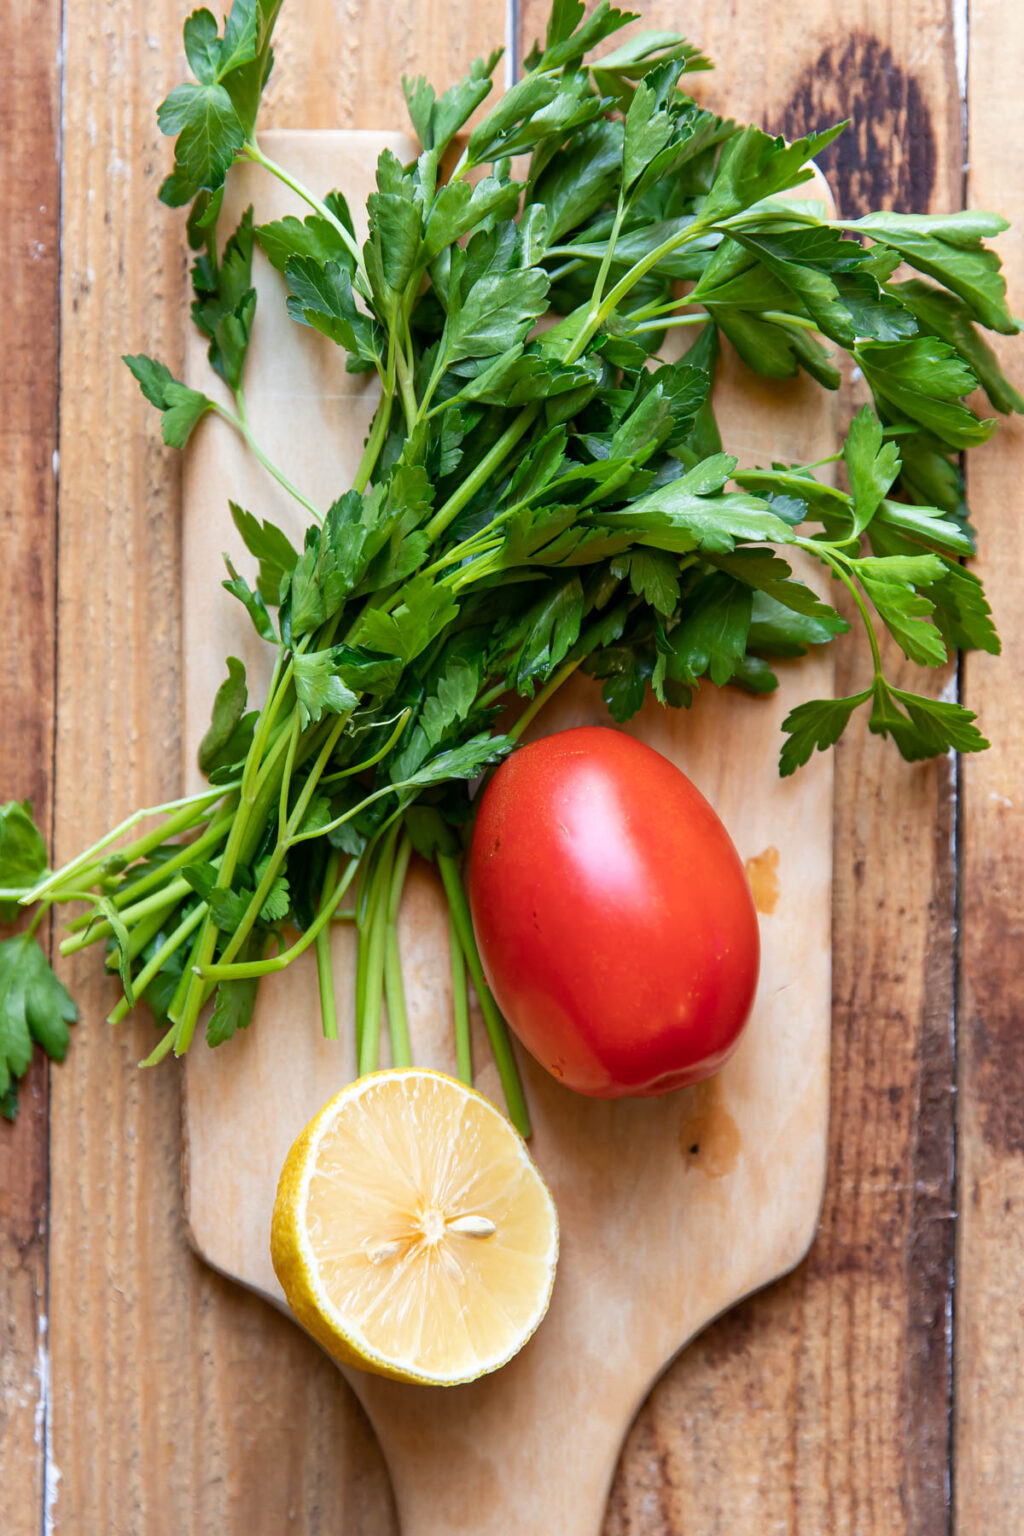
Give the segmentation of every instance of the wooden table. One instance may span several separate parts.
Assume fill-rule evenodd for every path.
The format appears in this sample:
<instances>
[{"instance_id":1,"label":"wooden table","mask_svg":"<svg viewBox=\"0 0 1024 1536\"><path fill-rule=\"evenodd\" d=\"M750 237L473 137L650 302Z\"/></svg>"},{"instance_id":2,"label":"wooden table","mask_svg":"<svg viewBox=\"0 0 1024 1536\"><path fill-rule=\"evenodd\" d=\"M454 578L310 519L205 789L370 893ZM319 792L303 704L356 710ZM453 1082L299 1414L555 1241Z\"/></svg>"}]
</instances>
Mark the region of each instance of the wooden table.
<instances>
[{"instance_id":1,"label":"wooden table","mask_svg":"<svg viewBox=\"0 0 1024 1536\"><path fill-rule=\"evenodd\" d=\"M607 1536L898 1536L1010 1536L1024 1529L1024 1314L1024 1105L1019 977L1024 936L1024 853L1018 765L1024 745L1024 620L1017 602L1024 551L1024 430L1012 424L971 461L970 497L1006 654L970 657L933 684L979 710L995 745L982 757L909 768L858 724L839 749L836 812L834 1056L830 1176L819 1239L798 1273L719 1320L667 1373L633 1427L605 1522ZM31 796L62 860L132 806L172 797L179 782L179 464L117 357L133 349L181 362L185 267L182 223L154 198L169 155L154 126L153 105L178 77L183 0L67 0L0 0L6 71L0 94L0 379L0 797ZM291 1324L203 1267L189 1252L180 1209L178 1088L174 1070L136 1071L149 1023L106 1028L110 992L89 954L61 968L83 1009L66 1067L33 1068L16 1128L0 1127L0 1532L271 1536L286 1530L390 1536L396 1527L385 1473L370 1432L333 1367ZM640 0L646 24L683 27L719 61L716 100L790 135L848 115L854 124L828 165L842 210L997 208L1020 224L1001 244L1018 309L1024 303L1024 12L1018 0L970 2L942 0ZM401 121L400 69L447 83L512 24L528 47L546 1L287 0L266 121L292 126L385 126ZM860 648L842 649L840 687L853 688L864 672ZM1024 344L1016 345L1010 370L1024 382Z\"/></svg>"}]
</instances>

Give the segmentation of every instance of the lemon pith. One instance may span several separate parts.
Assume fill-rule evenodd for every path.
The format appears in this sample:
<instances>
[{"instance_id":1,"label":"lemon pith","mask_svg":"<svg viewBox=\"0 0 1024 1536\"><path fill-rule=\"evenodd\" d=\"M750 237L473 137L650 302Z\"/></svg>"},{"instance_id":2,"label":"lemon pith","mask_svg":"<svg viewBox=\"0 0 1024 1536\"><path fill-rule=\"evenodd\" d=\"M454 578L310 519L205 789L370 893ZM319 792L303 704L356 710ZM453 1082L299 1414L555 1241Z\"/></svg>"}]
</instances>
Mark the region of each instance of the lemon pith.
<instances>
[{"instance_id":1,"label":"lemon pith","mask_svg":"<svg viewBox=\"0 0 1024 1536\"><path fill-rule=\"evenodd\" d=\"M420 1067L374 1073L347 1086L316 1115L292 1147L281 1175L272 1223L271 1250L276 1274L299 1321L339 1361L403 1380L446 1385L472 1380L507 1362L531 1336L548 1307L557 1257L558 1231L554 1202L517 1132L486 1098L452 1078Z\"/></svg>"}]
</instances>

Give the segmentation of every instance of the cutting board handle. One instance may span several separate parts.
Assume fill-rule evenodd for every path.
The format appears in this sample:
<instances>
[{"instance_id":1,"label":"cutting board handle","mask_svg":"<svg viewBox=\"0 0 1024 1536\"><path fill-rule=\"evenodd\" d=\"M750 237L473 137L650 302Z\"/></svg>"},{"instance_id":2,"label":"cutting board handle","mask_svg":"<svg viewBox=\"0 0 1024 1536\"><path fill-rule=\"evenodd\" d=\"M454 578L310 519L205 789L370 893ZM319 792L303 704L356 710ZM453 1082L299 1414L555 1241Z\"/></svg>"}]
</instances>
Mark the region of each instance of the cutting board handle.
<instances>
[{"instance_id":1,"label":"cutting board handle","mask_svg":"<svg viewBox=\"0 0 1024 1536\"><path fill-rule=\"evenodd\" d=\"M824 652L783 674L777 692L752 705L726 690L704 690L686 716L647 703L629 729L688 772L714 802L745 858L770 852L779 885L763 929L762 987L745 1043L716 1080L713 1101L690 1090L658 1100L595 1101L569 1093L538 1067L521 1058L534 1126L533 1152L554 1193L561 1224L561 1259L550 1310L536 1337L501 1371L451 1390L416 1388L351 1371L347 1378L369 1414L391 1472L403 1536L598 1536L624 1435L647 1389L680 1347L723 1308L791 1267L803 1254L816 1224L825 1160L828 1089L831 761L821 755L795 779L776 778L780 721L796 704L832 691L831 661ZM280 1305L266 1240L280 1168L294 1137L348 1077L353 1031L343 1029L343 1048L318 1031L316 969L299 965L265 981L253 1026L226 1051L190 1051L187 1060L188 1219L197 1250L215 1267ZM343 354L289 319L276 274L258 265L261 313L247 361L247 403L254 428L270 455L290 463L301 441L304 489L325 506L355 474L373 402L372 392L344 369ZM244 565L241 537L208 514L229 496L265 509L300 543L303 519L275 495L226 424L212 420L201 429L186 461L183 587L188 762L206 728L225 653L242 657L254 683L264 646L233 603L215 603L208 577L226 546ZM809 382L754 379L723 353L715 405L727 439L749 462L822 460L836 448L835 403ZM451 1068L447 916L429 884L410 881L403 907L403 963L419 1061ZM344 187L356 208L373 187L377 152L387 144L404 160L416 151L406 140L358 133L267 132L263 148L304 183ZM295 211L281 183L253 185L240 165L230 181L222 217L227 225L253 200L261 222ZM548 705L548 728L561 729L606 718L592 681L580 678ZM209 387L202 339L192 331L188 377ZM350 974L352 935L337 925L335 974ZM497 1092L483 1053L482 1088ZM721 750L729 739L743 740L742 757Z\"/></svg>"},{"instance_id":2,"label":"cutting board handle","mask_svg":"<svg viewBox=\"0 0 1024 1536\"><path fill-rule=\"evenodd\" d=\"M482 1394L482 1420L449 1402L438 1402L433 1390L410 1389L421 1398L414 1421L404 1411L381 1422L383 1448L391 1474L402 1536L601 1536L610 1482L623 1442L623 1406L620 1402L589 1418L572 1412L570 1393L565 1406L575 1421L553 1436L547 1414L530 1422L530 1399L521 1396L522 1416L511 1421L506 1410L504 1425L489 1410L489 1392ZM443 1398L476 1389L445 1390Z\"/></svg>"}]
</instances>

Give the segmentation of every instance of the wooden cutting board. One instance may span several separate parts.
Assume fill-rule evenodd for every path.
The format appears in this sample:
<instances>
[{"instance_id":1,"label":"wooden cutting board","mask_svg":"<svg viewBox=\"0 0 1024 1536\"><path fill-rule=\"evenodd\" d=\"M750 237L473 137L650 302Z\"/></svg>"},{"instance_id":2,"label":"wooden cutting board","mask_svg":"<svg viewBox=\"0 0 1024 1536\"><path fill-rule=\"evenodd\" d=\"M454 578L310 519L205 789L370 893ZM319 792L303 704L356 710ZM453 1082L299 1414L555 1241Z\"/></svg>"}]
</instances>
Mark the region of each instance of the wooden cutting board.
<instances>
[{"instance_id":1,"label":"wooden cutting board","mask_svg":"<svg viewBox=\"0 0 1024 1536\"><path fill-rule=\"evenodd\" d=\"M747 863L761 916L763 960L757 1006L740 1048L718 1078L659 1100L596 1102L573 1095L519 1054L535 1130L531 1148L555 1195L561 1219L561 1257L551 1310L536 1336L506 1369L473 1385L450 1389L409 1387L346 1370L378 1434L391 1472L403 1535L597 1536L623 1435L653 1381L685 1343L721 1310L799 1263L815 1231L825 1174L829 1052L832 768L825 755L785 782L776 776L781 720L795 704L832 689L831 661L819 656L780 666L780 689L763 700L708 687L688 713L647 706L627 728L683 767L715 805ZM339 924L333 938L341 1039L321 1039L314 962L265 979L251 1028L219 1051L197 1042L187 1058L185 1203L192 1242L213 1267L284 1307L269 1256L269 1226L278 1173L291 1142L316 1111L354 1072L351 930ZM305 515L254 462L225 422L208 417L186 455L183 526L185 773L197 785L196 751L228 653L246 661L255 703L269 670L267 652L238 603L220 588L222 550L251 568L228 515L228 495L301 540ZM246 378L247 406L257 441L315 504L325 506L351 483L377 395L377 381L345 373L343 355L319 335L287 320L281 281L257 253L254 274L260 298ZM726 446L746 463L819 459L835 449L835 399L808 382L753 381L725 360L717 398ZM454 1071L446 913L431 871L413 866L401 915L402 952L415 1061ZM383 146L409 159L415 145L400 133L268 132L265 150L309 186L344 189L358 220ZM293 196L254 167L233 171L221 228L229 230L251 200L260 220L303 211ZM535 734L608 720L596 686L579 678L536 721ZM501 1102L499 1083L476 1018L474 1048L481 1088ZM213 392L201 339L190 333L188 380Z\"/></svg>"}]
</instances>

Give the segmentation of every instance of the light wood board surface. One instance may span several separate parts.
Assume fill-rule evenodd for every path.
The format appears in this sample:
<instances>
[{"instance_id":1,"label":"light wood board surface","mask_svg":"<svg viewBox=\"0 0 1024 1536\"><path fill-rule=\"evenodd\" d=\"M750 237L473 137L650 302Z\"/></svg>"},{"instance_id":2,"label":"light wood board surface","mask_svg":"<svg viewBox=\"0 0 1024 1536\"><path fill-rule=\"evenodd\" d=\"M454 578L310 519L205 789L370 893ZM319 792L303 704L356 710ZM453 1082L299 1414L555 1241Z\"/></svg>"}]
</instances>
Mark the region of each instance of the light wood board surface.
<instances>
[{"instance_id":1,"label":"light wood board surface","mask_svg":"<svg viewBox=\"0 0 1024 1536\"><path fill-rule=\"evenodd\" d=\"M830 1012L831 758L819 755L803 774L782 782L776 771L781 719L797 704L832 688L832 657L826 652L781 669L781 686L769 700L709 689L688 713L647 706L630 728L689 772L721 814L741 854L762 867L762 969L757 1002L742 1045L716 1081L656 1100L598 1104L562 1089L520 1053L534 1126L532 1149L560 1209L561 1253L552 1307L535 1340L501 1373L471 1386L443 1391L404 1387L356 1372L345 1373L370 1416L391 1471L403 1536L440 1536L455 1530L498 1536L519 1525L539 1536L597 1536L623 1436L651 1382L686 1340L731 1303L793 1267L805 1253L817 1220L825 1169ZM288 1148L323 1103L354 1073L354 933L340 924L333 940L342 1041L325 1042L319 1032L315 963L300 963L261 989L252 1025L225 1050L189 1052L186 1073L187 1220L198 1252L222 1272L277 1302L281 1296L269 1259L269 1229L276 1184ZM228 653L242 656L251 678L265 679L272 655L214 575L221 549L244 571L252 562L223 512L229 497L278 523L300 545L306 516L250 458L227 423L210 416L198 429L186 459L183 495L185 771L196 782L195 756ZM352 481L378 392L368 377L347 375L338 348L287 318L283 280L256 255L257 319L246 371L246 409L258 443L316 505L326 506ZM715 394L723 438L745 463L817 460L835 450L836 400L805 381L767 387L725 368ZM421 866L403 905L401 934L414 1062L454 1072L446 916L437 881ZM378 134L267 133L265 150L303 184L343 189L353 209L363 210L383 140ZM295 196L253 167L238 173L224 201L224 227L230 230L250 203L258 223L293 210ZM580 679L537 718L538 732L608 720L595 684ZM187 345L186 381L208 386L204 343L194 335ZM479 1087L500 1098L497 1075L478 1030ZM416 145L391 139L387 146L408 160Z\"/></svg>"},{"instance_id":2,"label":"light wood board surface","mask_svg":"<svg viewBox=\"0 0 1024 1536\"><path fill-rule=\"evenodd\" d=\"M604 1536L926 1536L1014 1531L1020 1515L1019 1279L1021 1139L1016 1111L1021 880L1015 807L1022 678L1016 647L1000 661L968 657L962 679L934 679L984 710L995 757L973 760L960 783L946 761L910 769L856 722L836 755L833 1056L828 1179L819 1237L799 1270L705 1329L655 1388L634 1424L616 1474ZM182 224L153 195L170 156L153 123L153 105L181 75L181 0L0 0L8 68L0 98L4 416L0 432L0 571L6 623L0 678L0 792L52 806L60 859L119 816L176 792L180 761L178 457L162 448L155 417L115 358L124 350L149 350L180 370L186 288ZM189 1253L179 1212L178 1085L173 1071L140 1077L134 1064L154 1040L145 1019L113 1036L102 1023L115 991L87 957L62 968L83 1015L66 1066L32 1076L16 1127L0 1126L0 1531L139 1534L333 1532L395 1536L394 1504L373 1435L329 1361L283 1317L217 1276ZM971 0L969 31L962 0L820 0L811 8L767 0L638 0L646 24L681 26L719 60L704 94L790 133L849 115L854 127L828 167L846 213L881 205L938 212L962 206L969 149L972 196L1020 217L1024 42L1014 0ZM396 70L420 69L443 86L505 30L503 0L441 5L435 0L285 0L268 124L383 127L401 121ZM1015 623L1020 438L983 449L971 473L973 506L1004 632ZM862 655L839 648L840 686L850 691L865 674ZM1019 239L1009 236L1011 299L1024 308ZM957 1214L953 1127L959 1118L962 1193ZM958 77L957 29L968 81L968 114Z\"/></svg>"}]
</instances>

